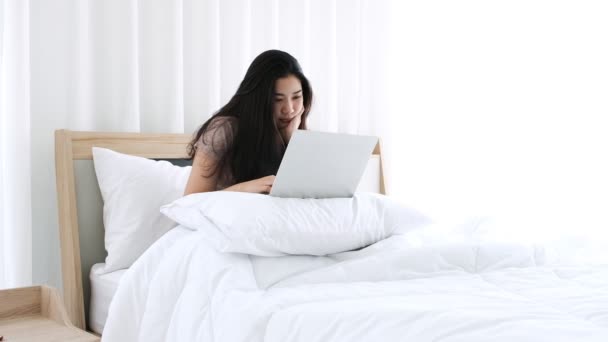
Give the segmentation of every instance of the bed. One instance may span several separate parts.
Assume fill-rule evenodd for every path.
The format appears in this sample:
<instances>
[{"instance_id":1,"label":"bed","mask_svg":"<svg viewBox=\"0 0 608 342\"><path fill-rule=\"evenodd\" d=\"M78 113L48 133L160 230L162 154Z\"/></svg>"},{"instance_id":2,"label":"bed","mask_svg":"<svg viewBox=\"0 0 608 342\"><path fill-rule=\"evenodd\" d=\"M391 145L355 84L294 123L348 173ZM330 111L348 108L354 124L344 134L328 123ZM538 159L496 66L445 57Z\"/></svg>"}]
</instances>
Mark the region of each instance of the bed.
<instances>
[{"instance_id":1,"label":"bed","mask_svg":"<svg viewBox=\"0 0 608 342\"><path fill-rule=\"evenodd\" d=\"M564 265L541 245L494 239L481 222L475 220L456 225L431 222L409 224L410 212L400 211L400 221L408 228L356 248L329 253L325 250L315 255L299 251L274 254L263 248L251 249L249 245L228 246L234 250L221 251L209 236L208 221L199 229L184 221L158 239L122 274L112 299L102 338L106 341L347 341L540 341L608 341L608 265ZM105 146L125 153L158 159L182 159L189 136L179 135L104 134L60 131L58 135L59 147L58 174L66 175L59 197L62 214L62 257L65 301L74 323L85 325L82 277L93 264L103 262L103 255L94 260L82 252L83 235L74 207L76 195L72 159L91 158L90 146ZM374 152L377 163L372 182L377 192L385 193L379 145ZM103 236L95 245L103 248ZM222 203L219 197L208 203ZM384 206L380 212L392 212ZM207 207L210 212L219 208Z\"/></svg>"},{"instance_id":2,"label":"bed","mask_svg":"<svg viewBox=\"0 0 608 342\"><path fill-rule=\"evenodd\" d=\"M93 147L102 147L130 155L157 160L166 160L177 166L186 166L191 164L186 153L191 136L187 134L164 134L83 132L58 129L55 133L55 158L62 273L63 286L62 291L67 312L74 325L98 334L102 334L110 302L126 269L120 269L113 272L104 272L103 267L107 252L104 247L103 202L93 164ZM375 192L385 193L385 180L382 168L380 142L374 150L360 188Z\"/></svg>"}]
</instances>

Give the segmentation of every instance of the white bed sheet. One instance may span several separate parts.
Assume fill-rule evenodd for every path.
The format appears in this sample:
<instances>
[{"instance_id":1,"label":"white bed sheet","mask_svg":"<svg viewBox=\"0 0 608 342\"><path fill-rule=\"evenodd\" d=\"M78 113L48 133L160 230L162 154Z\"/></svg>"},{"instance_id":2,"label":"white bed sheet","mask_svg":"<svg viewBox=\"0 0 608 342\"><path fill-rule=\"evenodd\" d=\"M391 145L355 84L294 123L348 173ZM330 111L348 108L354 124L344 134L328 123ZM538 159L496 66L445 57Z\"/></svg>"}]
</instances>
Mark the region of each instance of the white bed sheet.
<instances>
[{"instance_id":1,"label":"white bed sheet","mask_svg":"<svg viewBox=\"0 0 608 342\"><path fill-rule=\"evenodd\" d=\"M453 342L518 341L608 342L608 265L584 266L555 265L540 246L479 241L470 235L464 238L431 232L414 236L395 236L364 249L323 257L290 256L269 258L259 258L215 251L207 241L204 232L178 227L165 235L127 271L112 303L103 341L212 341L216 342L375 341L449 341Z\"/></svg>"},{"instance_id":2,"label":"white bed sheet","mask_svg":"<svg viewBox=\"0 0 608 342\"><path fill-rule=\"evenodd\" d=\"M126 271L126 269L116 271L108 273L104 273L105 263L99 263L92 266L89 276L91 287L91 294L89 310L89 326L91 330L99 334L102 334L107 318L110 305L122 277Z\"/></svg>"}]
</instances>

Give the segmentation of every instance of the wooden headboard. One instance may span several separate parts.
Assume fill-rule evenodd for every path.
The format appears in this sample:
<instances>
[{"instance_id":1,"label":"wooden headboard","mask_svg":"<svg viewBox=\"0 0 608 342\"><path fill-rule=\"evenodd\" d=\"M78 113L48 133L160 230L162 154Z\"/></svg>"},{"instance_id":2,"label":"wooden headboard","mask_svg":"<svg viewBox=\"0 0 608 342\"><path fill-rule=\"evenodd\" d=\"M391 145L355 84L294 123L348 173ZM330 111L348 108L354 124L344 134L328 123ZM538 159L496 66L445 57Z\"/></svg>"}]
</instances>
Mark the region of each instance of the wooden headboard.
<instances>
[{"instance_id":1,"label":"wooden headboard","mask_svg":"<svg viewBox=\"0 0 608 342\"><path fill-rule=\"evenodd\" d=\"M193 136L186 134L113 133L91 132L81 132L65 130L56 130L55 135L55 151L56 181L57 191L63 289L63 297L68 314L73 324L82 329L86 328L83 288L83 276L88 277L88 270L82 270L82 261L88 250L80 250L86 238L91 238L90 233L85 237L79 226L75 169L75 160L92 160L92 147L101 147L110 149L121 153L153 159L187 159L187 145ZM378 159L379 192L385 195L386 191L380 141L375 148L372 157ZM94 241L88 241L103 249L103 232L98 232ZM104 262L103 257L97 256L95 262Z\"/></svg>"}]
</instances>

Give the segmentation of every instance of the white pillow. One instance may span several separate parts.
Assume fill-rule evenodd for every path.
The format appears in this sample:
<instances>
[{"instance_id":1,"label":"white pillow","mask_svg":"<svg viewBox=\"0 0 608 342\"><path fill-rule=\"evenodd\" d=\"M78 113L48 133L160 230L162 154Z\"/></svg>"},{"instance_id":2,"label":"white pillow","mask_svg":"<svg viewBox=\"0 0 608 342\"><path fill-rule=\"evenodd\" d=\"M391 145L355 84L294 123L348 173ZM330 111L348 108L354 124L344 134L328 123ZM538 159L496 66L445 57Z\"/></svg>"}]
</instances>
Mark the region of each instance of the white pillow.
<instances>
[{"instance_id":1,"label":"white pillow","mask_svg":"<svg viewBox=\"0 0 608 342\"><path fill-rule=\"evenodd\" d=\"M180 224L195 230L205 230L220 251L242 253L263 256L278 256L288 254L315 255L326 255L364 247L386 238L394 233L408 231L429 221L423 215L399 205L385 196L367 193L360 193L351 198L313 199L280 198L257 194L221 191L189 195L161 208L161 212Z\"/></svg>"},{"instance_id":2,"label":"white pillow","mask_svg":"<svg viewBox=\"0 0 608 342\"><path fill-rule=\"evenodd\" d=\"M157 161L123 154L107 149L94 147L92 150L95 170L104 203L103 217L105 232L105 247L108 253L105 263L105 272L127 268L153 243L166 232L176 224L158 212L159 208L163 205L183 196L186 183L190 173L191 167L178 167L166 161Z\"/></svg>"}]
</instances>

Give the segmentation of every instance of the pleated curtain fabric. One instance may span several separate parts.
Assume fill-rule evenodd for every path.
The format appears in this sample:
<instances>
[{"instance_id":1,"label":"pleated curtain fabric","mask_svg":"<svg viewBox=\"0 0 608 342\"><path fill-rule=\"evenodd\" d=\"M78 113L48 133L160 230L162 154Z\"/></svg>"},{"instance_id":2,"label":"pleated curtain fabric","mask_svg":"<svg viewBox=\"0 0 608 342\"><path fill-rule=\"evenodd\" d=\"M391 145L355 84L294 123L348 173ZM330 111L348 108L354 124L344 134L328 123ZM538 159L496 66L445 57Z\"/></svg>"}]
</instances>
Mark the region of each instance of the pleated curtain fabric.
<instances>
[{"instance_id":1,"label":"pleated curtain fabric","mask_svg":"<svg viewBox=\"0 0 608 342\"><path fill-rule=\"evenodd\" d=\"M371 1L349 1L209 0L205 1L99 1L78 3L79 14L70 56L77 56L78 73L74 79L80 81L75 91L80 91L73 122L80 118L82 125L125 130L190 132L233 95L249 64L256 55L267 49L283 49L298 58L317 95L311 125L319 129L354 133L369 130L371 122L364 117L378 101L371 101L371 95L383 76L377 66L386 64L382 38L386 36L386 9Z\"/></svg>"},{"instance_id":2,"label":"pleated curtain fabric","mask_svg":"<svg viewBox=\"0 0 608 342\"><path fill-rule=\"evenodd\" d=\"M29 54L29 58L4 48L2 81L17 85L16 76L6 73L9 62L19 59L21 70L29 73L29 83L17 88L4 89L4 96L13 91L23 91L19 108L6 108L11 102L2 101L2 225L0 229L2 246L10 245L13 249L3 248L2 269L9 276L0 281L0 286L15 283L5 281L17 272L10 267L33 269L33 281L60 285L60 271L54 169L53 130L61 128L95 131L159 132L192 133L233 95L248 66L255 56L268 49L280 49L288 52L299 60L314 89L315 98L309 124L312 129L350 133L381 134L379 114L386 111L387 101L384 87L389 1L353 0L78 0L2 0L4 18L16 19L7 9L19 12L24 22L17 36L5 30L3 36L19 40L13 44ZM16 201L21 209L16 211L6 204ZM33 248L33 259L24 258ZM19 151L18 157L11 156L10 151Z\"/></svg>"}]
</instances>

